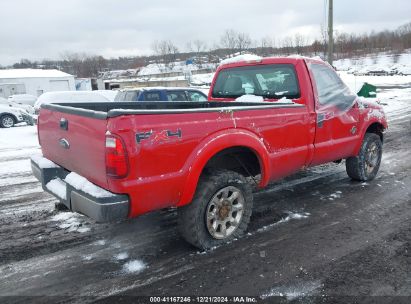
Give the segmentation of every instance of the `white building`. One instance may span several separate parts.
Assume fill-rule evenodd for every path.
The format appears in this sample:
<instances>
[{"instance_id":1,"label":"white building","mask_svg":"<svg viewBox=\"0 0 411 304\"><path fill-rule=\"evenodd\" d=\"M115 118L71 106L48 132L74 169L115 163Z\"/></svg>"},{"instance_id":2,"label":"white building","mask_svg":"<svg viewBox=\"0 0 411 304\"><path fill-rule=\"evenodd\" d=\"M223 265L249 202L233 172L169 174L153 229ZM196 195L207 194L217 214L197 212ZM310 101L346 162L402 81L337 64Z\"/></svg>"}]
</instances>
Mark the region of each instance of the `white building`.
<instances>
[{"instance_id":1,"label":"white building","mask_svg":"<svg viewBox=\"0 0 411 304\"><path fill-rule=\"evenodd\" d=\"M0 96L6 98L11 95L24 93L39 96L45 92L54 91L76 91L74 76L57 70L26 69L8 69L6 70L0 70Z\"/></svg>"}]
</instances>

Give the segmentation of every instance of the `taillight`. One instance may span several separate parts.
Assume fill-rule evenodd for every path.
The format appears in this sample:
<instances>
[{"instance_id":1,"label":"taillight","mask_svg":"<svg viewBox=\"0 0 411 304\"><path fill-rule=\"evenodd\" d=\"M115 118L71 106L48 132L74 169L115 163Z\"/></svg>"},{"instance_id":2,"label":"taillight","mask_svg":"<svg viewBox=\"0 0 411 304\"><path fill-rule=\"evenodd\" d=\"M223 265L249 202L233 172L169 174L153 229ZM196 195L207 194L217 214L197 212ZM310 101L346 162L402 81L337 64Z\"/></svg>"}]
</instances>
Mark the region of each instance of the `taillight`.
<instances>
[{"instance_id":1,"label":"taillight","mask_svg":"<svg viewBox=\"0 0 411 304\"><path fill-rule=\"evenodd\" d=\"M107 135L106 138L105 149L106 147L106 173L109 177L116 178L124 178L128 173L129 169L127 153L124 145L121 139L115 136L111 135Z\"/></svg>"}]
</instances>

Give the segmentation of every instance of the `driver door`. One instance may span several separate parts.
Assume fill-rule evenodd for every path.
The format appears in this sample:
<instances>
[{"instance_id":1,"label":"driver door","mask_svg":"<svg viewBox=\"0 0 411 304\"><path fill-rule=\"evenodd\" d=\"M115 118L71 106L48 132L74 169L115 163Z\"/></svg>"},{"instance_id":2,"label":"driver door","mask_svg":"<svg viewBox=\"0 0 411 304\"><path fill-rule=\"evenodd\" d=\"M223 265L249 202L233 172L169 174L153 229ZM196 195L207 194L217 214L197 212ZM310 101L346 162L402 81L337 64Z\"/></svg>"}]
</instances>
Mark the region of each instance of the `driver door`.
<instances>
[{"instance_id":1,"label":"driver door","mask_svg":"<svg viewBox=\"0 0 411 304\"><path fill-rule=\"evenodd\" d=\"M310 63L309 66L311 76L313 80L313 87L315 95L316 109L317 114L314 156L311 165L317 165L323 163L346 158L352 156L359 139L359 109L356 100L357 96L350 91L337 74L331 67L325 64L317 63Z\"/></svg>"}]
</instances>

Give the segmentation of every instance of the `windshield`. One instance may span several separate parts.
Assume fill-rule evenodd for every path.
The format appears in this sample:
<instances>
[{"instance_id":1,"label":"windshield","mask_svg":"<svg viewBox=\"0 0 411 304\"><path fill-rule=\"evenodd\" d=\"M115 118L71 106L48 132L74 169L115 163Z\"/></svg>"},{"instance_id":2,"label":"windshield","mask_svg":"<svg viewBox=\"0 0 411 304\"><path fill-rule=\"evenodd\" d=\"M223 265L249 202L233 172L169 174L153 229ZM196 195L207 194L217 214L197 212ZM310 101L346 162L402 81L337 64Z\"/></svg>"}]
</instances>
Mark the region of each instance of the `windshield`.
<instances>
[{"instance_id":1,"label":"windshield","mask_svg":"<svg viewBox=\"0 0 411 304\"><path fill-rule=\"evenodd\" d=\"M241 67L224 69L219 72L212 94L213 98L237 98L245 94L261 96L267 99L278 99L284 97L295 99L300 97L300 92L294 66L290 64L277 64L273 65L268 65Z\"/></svg>"}]
</instances>

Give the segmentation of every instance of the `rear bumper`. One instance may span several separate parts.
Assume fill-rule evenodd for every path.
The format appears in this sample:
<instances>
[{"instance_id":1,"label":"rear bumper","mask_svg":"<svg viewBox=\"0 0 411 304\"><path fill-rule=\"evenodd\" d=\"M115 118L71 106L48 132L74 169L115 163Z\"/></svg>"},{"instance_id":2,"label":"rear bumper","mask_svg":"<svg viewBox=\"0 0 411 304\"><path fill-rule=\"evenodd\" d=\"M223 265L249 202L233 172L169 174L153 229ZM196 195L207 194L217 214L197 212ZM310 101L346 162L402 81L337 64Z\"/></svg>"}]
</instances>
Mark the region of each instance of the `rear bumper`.
<instances>
[{"instance_id":1,"label":"rear bumper","mask_svg":"<svg viewBox=\"0 0 411 304\"><path fill-rule=\"evenodd\" d=\"M70 173L63 168L51 162L44 158L32 158L31 162L31 166L33 174L41 183L44 190L50 193L60 200L65 206L74 212L81 213L99 222L108 222L127 219L129 211L129 199L127 195L121 195L112 193L93 185L106 194L95 196L91 194L75 188L64 179Z\"/></svg>"}]
</instances>

